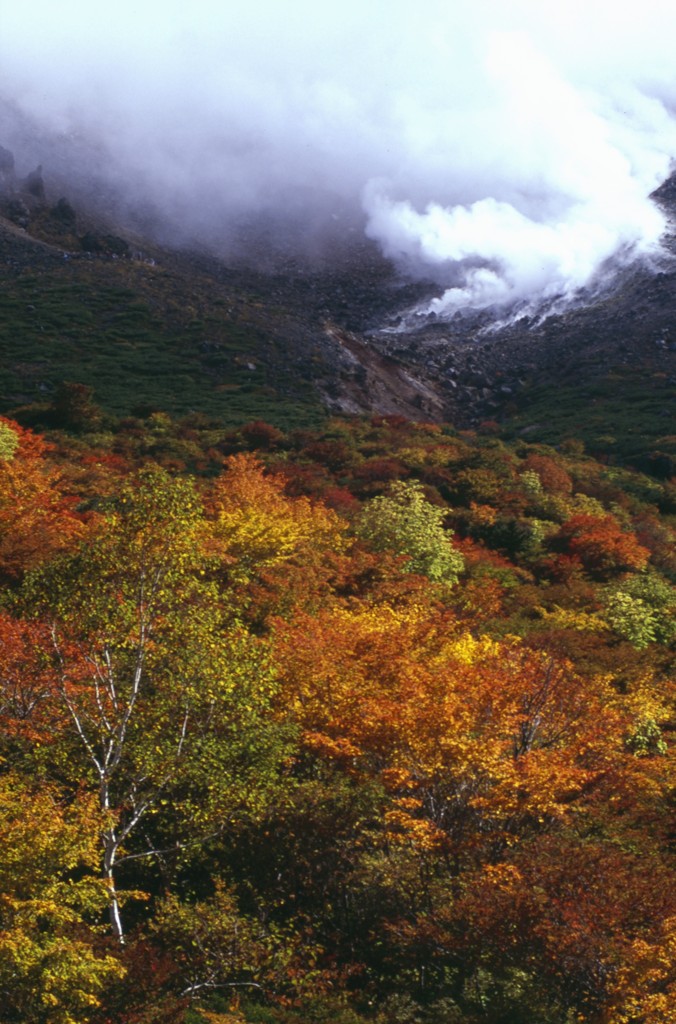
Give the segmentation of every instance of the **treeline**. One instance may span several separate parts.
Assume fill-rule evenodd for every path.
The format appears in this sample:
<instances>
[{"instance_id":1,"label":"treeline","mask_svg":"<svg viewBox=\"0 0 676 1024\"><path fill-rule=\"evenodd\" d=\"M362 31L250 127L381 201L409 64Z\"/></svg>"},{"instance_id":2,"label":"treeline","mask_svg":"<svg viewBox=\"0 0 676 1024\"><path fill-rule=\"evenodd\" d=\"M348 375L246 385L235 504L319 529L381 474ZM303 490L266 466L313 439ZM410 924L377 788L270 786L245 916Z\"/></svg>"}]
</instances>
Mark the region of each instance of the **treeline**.
<instances>
[{"instance_id":1,"label":"treeline","mask_svg":"<svg viewBox=\"0 0 676 1024\"><path fill-rule=\"evenodd\" d=\"M675 617L674 482L598 463L571 440L557 450L525 442L506 444L493 423L471 433L391 418L331 422L324 431L284 433L260 421L230 432L196 415L178 424L160 413L119 424L115 433L42 436L0 418L0 1017L9 1024L188 1024L244 1021L271 1024L670 1024L676 1002L676 887L674 883L674 663Z\"/></svg>"}]
</instances>

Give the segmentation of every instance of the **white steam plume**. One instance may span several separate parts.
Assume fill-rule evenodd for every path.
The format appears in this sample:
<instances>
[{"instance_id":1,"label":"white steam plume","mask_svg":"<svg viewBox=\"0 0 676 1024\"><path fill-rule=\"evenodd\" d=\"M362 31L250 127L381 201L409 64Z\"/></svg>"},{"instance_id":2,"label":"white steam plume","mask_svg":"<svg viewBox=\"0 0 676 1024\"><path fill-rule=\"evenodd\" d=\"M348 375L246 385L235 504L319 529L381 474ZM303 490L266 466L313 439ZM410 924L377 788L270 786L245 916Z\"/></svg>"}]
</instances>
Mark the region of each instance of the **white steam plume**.
<instances>
[{"instance_id":1,"label":"white steam plume","mask_svg":"<svg viewBox=\"0 0 676 1024\"><path fill-rule=\"evenodd\" d=\"M419 267L437 267L460 280L427 306L427 310L442 315L464 307L482 307L526 299L567 298L589 282L601 265L612 256L628 258L655 250L665 229L664 216L647 197L667 174L670 152L676 153L676 128L661 104L630 97L640 115L636 125L641 143L627 130L627 110L614 122L607 108L601 113L599 99L583 95L543 57L523 34L504 33L490 37L485 66L486 76L495 83L495 134L485 151L504 156L502 171L492 193L465 205L444 206L430 201L421 213L407 200L389 199L387 182L371 182L365 190L365 206L369 214L368 232L382 244L387 254ZM493 196L513 196L510 202Z\"/></svg>"},{"instance_id":2,"label":"white steam plume","mask_svg":"<svg viewBox=\"0 0 676 1024\"><path fill-rule=\"evenodd\" d=\"M627 259L655 251L665 227L664 216L647 196L668 175L676 148L676 78L671 50L676 33L676 9L671 0L613 3L603 0L417 0L349 0L321 5L314 0L116 0L31 0L28 6L0 0L0 97L15 116L0 119L0 143L15 148L19 158L56 166L72 161L123 209L152 212L162 237L226 250L238 217L262 213L313 228L363 229L411 273L436 278L444 294L430 307L443 315L461 307L568 296L592 280L609 257ZM17 126L22 117L35 127L34 138L22 137Z\"/></svg>"}]
</instances>

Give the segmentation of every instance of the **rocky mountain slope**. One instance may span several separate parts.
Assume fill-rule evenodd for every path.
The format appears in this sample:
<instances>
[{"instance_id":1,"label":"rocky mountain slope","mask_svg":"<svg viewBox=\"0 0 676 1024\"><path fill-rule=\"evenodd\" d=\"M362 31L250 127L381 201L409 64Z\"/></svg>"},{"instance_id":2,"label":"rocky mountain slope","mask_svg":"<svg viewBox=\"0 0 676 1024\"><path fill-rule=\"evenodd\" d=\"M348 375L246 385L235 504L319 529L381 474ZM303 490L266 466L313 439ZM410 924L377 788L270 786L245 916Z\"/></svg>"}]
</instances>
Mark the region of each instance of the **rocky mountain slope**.
<instances>
[{"instance_id":1,"label":"rocky mountain slope","mask_svg":"<svg viewBox=\"0 0 676 1024\"><path fill-rule=\"evenodd\" d=\"M0 404L3 412L49 404L62 381L77 381L94 388L97 403L118 416L143 407L163 407L175 415L197 410L233 422L257 417L300 424L329 412L344 414L389 414L474 427L489 419L506 430L550 442L580 434L598 452L673 469L676 384L676 263L666 251L659 267L630 266L607 287L550 316L495 320L495 314L457 315L448 322L402 319L402 313L434 293L434 285L403 279L370 241L357 237L311 258L292 256L256 226L246 259L223 261L202 253L170 251L85 215L65 198L52 194L40 168L19 180L11 152L0 147L0 256L3 363ZM676 183L670 180L655 197L669 209L676 209Z\"/></svg>"}]
</instances>

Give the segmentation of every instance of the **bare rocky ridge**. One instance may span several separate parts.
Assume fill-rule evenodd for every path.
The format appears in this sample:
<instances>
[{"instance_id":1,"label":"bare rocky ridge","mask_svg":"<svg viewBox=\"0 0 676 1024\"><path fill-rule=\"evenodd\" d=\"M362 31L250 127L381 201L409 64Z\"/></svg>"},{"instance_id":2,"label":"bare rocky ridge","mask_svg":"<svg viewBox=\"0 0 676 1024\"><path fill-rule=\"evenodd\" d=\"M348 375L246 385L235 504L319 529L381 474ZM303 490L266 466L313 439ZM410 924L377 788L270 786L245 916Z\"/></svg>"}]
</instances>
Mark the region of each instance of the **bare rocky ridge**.
<instances>
[{"instance_id":1,"label":"bare rocky ridge","mask_svg":"<svg viewBox=\"0 0 676 1024\"><path fill-rule=\"evenodd\" d=\"M448 323L427 323L417 330L374 335L373 342L398 359L424 362L446 396L447 418L475 422L483 418L501 418L528 386L579 384L593 376L621 367L642 368L646 374L665 373L676 386L676 268L654 272L637 265L605 293L577 307L537 320L525 317L495 328L484 318L458 315Z\"/></svg>"}]
</instances>

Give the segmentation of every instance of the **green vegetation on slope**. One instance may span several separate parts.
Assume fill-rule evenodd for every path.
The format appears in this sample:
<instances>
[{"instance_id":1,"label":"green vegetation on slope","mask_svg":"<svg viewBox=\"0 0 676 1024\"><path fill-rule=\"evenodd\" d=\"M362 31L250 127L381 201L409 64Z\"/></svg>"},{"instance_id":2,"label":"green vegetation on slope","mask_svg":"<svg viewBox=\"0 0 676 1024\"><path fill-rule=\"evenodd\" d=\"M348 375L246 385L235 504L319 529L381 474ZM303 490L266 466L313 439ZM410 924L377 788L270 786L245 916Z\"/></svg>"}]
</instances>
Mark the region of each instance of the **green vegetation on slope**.
<instances>
[{"instance_id":1,"label":"green vegetation on slope","mask_svg":"<svg viewBox=\"0 0 676 1024\"><path fill-rule=\"evenodd\" d=\"M197 411L217 417L225 424L238 424L261 415L285 427L322 421L321 409L311 387L293 367L295 353L288 350L277 320L268 327L260 306L250 294L237 294L198 274L160 269L142 261L82 259L55 261L4 277L0 300L0 409L6 412L28 405L47 406L63 381L93 387L95 401L105 411L121 417L138 409L167 411L176 415Z\"/></svg>"},{"instance_id":2,"label":"green vegetation on slope","mask_svg":"<svg viewBox=\"0 0 676 1024\"><path fill-rule=\"evenodd\" d=\"M590 452L617 462L633 464L662 476L671 476L670 467L676 467L676 437L672 429L676 414L674 384L665 373L656 372L649 374L636 368L625 366L607 370L580 384L562 383L533 385L524 391L506 424L506 435L515 438L521 435L546 444L557 445L569 438L578 438Z\"/></svg>"}]
</instances>

